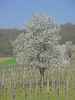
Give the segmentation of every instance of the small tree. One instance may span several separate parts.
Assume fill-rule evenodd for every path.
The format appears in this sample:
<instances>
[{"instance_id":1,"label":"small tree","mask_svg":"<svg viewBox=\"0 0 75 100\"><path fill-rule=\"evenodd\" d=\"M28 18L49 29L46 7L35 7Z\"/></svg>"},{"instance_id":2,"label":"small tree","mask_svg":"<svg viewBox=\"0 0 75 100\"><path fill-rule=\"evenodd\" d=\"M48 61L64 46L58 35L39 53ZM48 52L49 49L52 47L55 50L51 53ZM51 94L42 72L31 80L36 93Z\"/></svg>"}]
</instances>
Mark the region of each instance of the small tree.
<instances>
[{"instance_id":1,"label":"small tree","mask_svg":"<svg viewBox=\"0 0 75 100\"><path fill-rule=\"evenodd\" d=\"M56 64L58 61L59 57L59 53L56 49L56 45L57 46L59 42L58 42L60 38L59 32L60 28L55 22L54 18L43 14L39 14L37 15L33 15L32 20L28 23L26 27L27 27L27 32L25 33L20 34L17 38L13 43L14 49L14 53L16 57L16 60L18 64L23 64L27 67L33 66L32 67L38 68L41 76L41 80L45 79L44 78L44 73L46 69L51 67L52 64Z\"/></svg>"}]
</instances>

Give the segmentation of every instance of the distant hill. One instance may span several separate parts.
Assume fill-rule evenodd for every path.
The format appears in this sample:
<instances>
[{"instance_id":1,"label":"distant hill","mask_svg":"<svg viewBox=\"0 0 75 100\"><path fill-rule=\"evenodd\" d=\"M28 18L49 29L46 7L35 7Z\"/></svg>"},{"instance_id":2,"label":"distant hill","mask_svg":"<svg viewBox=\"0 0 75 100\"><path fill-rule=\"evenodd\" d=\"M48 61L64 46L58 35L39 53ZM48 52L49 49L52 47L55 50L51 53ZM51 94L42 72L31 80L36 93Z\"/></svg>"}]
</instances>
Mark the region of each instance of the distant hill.
<instances>
[{"instance_id":1,"label":"distant hill","mask_svg":"<svg viewBox=\"0 0 75 100\"><path fill-rule=\"evenodd\" d=\"M3 40L1 41L5 40L3 41L8 40L12 40L16 39L16 36L20 34L20 33L26 31L24 30L20 29L22 30L18 29L0 29L0 41Z\"/></svg>"},{"instance_id":2,"label":"distant hill","mask_svg":"<svg viewBox=\"0 0 75 100\"><path fill-rule=\"evenodd\" d=\"M10 40L14 41L19 34L23 32L26 32L26 30L22 29L0 29L0 56L4 55L2 56L6 55L10 55L8 56L12 55L12 47L10 41ZM62 37L62 38L60 42L61 43L65 43L65 41L72 41L74 45L75 43L75 25L70 23L65 23L67 24L61 25L61 29L60 33Z\"/></svg>"},{"instance_id":3,"label":"distant hill","mask_svg":"<svg viewBox=\"0 0 75 100\"><path fill-rule=\"evenodd\" d=\"M12 55L12 47L10 41L10 40L14 41L19 34L25 31L26 30L13 29L0 29L0 56L7 56L5 55L9 56Z\"/></svg>"},{"instance_id":4,"label":"distant hill","mask_svg":"<svg viewBox=\"0 0 75 100\"><path fill-rule=\"evenodd\" d=\"M61 29L60 33L62 37L61 43L65 43L65 41L72 41L74 45L75 43L75 24L67 23L63 25L61 25Z\"/></svg>"}]
</instances>

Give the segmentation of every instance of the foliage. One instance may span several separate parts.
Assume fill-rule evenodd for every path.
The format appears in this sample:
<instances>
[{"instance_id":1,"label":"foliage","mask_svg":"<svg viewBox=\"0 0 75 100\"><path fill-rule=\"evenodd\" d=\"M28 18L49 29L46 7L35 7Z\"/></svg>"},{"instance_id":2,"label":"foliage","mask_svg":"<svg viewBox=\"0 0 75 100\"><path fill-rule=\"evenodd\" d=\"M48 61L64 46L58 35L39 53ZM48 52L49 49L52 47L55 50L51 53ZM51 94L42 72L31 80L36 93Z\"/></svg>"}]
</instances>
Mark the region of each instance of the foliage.
<instances>
[{"instance_id":1,"label":"foliage","mask_svg":"<svg viewBox=\"0 0 75 100\"><path fill-rule=\"evenodd\" d=\"M54 64L59 58L58 56L60 55L58 54L56 49L56 45L58 45L58 40L59 42L60 38L59 32L60 28L55 22L54 18L43 14L36 14L38 15L33 15L32 20L29 22L31 23L26 26L27 28L28 33L27 31L27 33L23 33L18 36L17 38L13 43L14 49L14 53L16 56L16 60L18 64L26 64L24 65L29 66L42 67L40 68L45 67L50 67L50 65Z\"/></svg>"}]
</instances>

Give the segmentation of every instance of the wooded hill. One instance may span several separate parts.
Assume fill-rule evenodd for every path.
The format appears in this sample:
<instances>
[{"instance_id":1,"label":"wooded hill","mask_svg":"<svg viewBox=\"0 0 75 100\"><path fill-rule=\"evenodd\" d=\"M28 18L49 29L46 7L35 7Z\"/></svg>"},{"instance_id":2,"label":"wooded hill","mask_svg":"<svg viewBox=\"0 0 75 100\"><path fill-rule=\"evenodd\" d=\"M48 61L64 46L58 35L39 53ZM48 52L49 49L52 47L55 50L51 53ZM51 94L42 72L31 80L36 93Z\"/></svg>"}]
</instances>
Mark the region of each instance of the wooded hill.
<instances>
[{"instance_id":1,"label":"wooded hill","mask_svg":"<svg viewBox=\"0 0 75 100\"><path fill-rule=\"evenodd\" d=\"M7 55L11 56L12 54L12 47L10 41L10 40L14 41L19 34L23 32L26 32L26 30L22 29L0 29L0 56L7 56ZM72 41L74 45L75 43L75 24L67 23L63 25L61 25L61 29L60 33L62 37L61 41L59 42L61 43L65 43L65 41Z\"/></svg>"},{"instance_id":2,"label":"wooded hill","mask_svg":"<svg viewBox=\"0 0 75 100\"><path fill-rule=\"evenodd\" d=\"M61 43L65 43L65 41L72 41L74 45L75 43L75 24L67 23L63 25L61 25L61 29L60 33L62 37L61 42Z\"/></svg>"}]
</instances>

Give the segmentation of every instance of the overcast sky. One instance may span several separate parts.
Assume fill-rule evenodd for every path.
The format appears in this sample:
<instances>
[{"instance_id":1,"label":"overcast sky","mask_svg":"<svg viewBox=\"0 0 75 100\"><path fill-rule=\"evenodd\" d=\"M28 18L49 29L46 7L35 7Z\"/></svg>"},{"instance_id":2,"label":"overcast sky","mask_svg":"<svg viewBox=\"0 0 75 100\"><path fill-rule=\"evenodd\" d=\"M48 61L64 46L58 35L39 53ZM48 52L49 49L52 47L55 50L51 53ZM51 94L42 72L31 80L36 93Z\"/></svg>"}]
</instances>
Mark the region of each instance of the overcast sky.
<instances>
[{"instance_id":1,"label":"overcast sky","mask_svg":"<svg viewBox=\"0 0 75 100\"><path fill-rule=\"evenodd\" d=\"M13 28L25 26L23 25L25 24L30 20L33 13L47 13L47 15L51 16L55 16L58 23L63 23L70 22L75 23L75 0L0 0L0 27L4 28L6 27L10 28L8 27Z\"/></svg>"}]
</instances>

